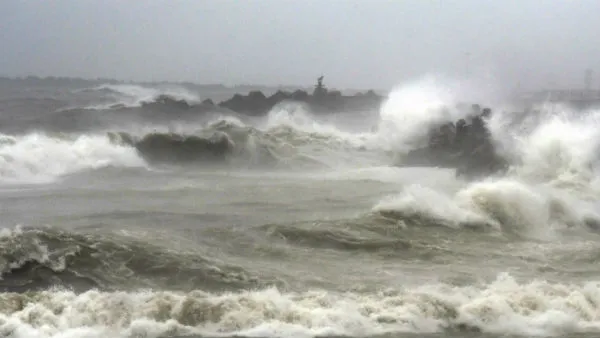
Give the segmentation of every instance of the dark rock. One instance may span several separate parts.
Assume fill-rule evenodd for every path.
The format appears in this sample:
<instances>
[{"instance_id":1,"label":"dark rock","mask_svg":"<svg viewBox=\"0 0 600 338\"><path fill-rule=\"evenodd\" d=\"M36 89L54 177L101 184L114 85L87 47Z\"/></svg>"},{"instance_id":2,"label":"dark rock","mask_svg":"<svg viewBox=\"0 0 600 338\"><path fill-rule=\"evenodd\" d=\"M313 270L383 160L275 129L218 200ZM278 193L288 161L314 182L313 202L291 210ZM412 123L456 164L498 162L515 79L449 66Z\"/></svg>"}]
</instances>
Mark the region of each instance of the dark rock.
<instances>
[{"instance_id":1,"label":"dark rock","mask_svg":"<svg viewBox=\"0 0 600 338\"><path fill-rule=\"evenodd\" d=\"M463 176L469 178L474 178L491 175L508 169L508 161L499 155L493 143L490 132L486 124L486 120L491 114L491 110L487 108L482 109L477 105L473 105L471 109L472 115L465 119L460 119L455 122L449 122L430 130L427 145L421 148L415 149L401 157L400 166L418 166L452 168L456 169L457 176Z\"/></svg>"},{"instance_id":2,"label":"dark rock","mask_svg":"<svg viewBox=\"0 0 600 338\"><path fill-rule=\"evenodd\" d=\"M263 101L267 98L266 97L261 91L250 91L248 95L248 99L252 101Z\"/></svg>"},{"instance_id":3,"label":"dark rock","mask_svg":"<svg viewBox=\"0 0 600 338\"><path fill-rule=\"evenodd\" d=\"M293 94L292 92L291 98L292 100L301 101L308 101L309 97L310 98L309 94L305 91L301 90L296 90Z\"/></svg>"},{"instance_id":4,"label":"dark rock","mask_svg":"<svg viewBox=\"0 0 600 338\"><path fill-rule=\"evenodd\" d=\"M240 94L236 94L230 99L220 103L219 106L227 108L239 113L245 113L249 115L258 115L266 111L270 110L272 106L265 95L260 91L251 91L246 97Z\"/></svg>"},{"instance_id":5,"label":"dark rock","mask_svg":"<svg viewBox=\"0 0 600 338\"><path fill-rule=\"evenodd\" d=\"M267 99L269 106L274 106L279 103L288 100L290 100L291 96L289 93L281 91L277 91L276 93L271 96Z\"/></svg>"}]
</instances>

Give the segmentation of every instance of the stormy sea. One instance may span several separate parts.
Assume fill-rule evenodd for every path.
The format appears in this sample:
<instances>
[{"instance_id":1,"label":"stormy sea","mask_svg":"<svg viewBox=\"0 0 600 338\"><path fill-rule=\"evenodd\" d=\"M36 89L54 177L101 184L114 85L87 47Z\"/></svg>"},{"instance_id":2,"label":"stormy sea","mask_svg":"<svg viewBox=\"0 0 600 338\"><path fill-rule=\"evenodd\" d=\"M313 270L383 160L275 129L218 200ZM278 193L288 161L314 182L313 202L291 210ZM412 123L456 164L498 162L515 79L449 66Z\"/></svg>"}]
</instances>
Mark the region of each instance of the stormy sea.
<instances>
[{"instance_id":1,"label":"stormy sea","mask_svg":"<svg viewBox=\"0 0 600 338\"><path fill-rule=\"evenodd\" d=\"M475 178L457 176L452 168L402 166L402 156L423 138L429 125L460 118L461 111L449 108L462 98L436 82L420 81L398 86L377 110L318 115L292 102L275 106L267 115L254 117L232 112L183 110L157 100L165 95L192 105L210 96L181 87L125 84L65 85L32 85L17 81L3 81L0 91L0 336L17 338L84 337L518 337L548 336L593 337L600 335L600 170L600 110L574 110L562 105L541 105L529 115L502 103L492 106L494 113L486 122L495 144L511 162L507 171Z\"/></svg>"}]
</instances>

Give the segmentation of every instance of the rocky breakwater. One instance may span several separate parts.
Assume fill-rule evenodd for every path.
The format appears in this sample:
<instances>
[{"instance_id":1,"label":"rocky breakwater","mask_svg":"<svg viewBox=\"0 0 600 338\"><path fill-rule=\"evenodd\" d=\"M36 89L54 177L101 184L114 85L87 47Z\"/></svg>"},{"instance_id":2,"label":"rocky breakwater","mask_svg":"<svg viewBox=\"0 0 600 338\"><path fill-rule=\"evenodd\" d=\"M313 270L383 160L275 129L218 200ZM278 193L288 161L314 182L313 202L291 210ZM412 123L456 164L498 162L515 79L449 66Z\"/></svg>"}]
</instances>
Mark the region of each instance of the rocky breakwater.
<instances>
[{"instance_id":1,"label":"rocky breakwater","mask_svg":"<svg viewBox=\"0 0 600 338\"><path fill-rule=\"evenodd\" d=\"M345 96L339 91L334 90L332 91L328 90L323 83L323 76L319 77L312 94L302 90L297 90L293 92L278 91L274 94L268 97L260 91L251 91L247 95L235 94L233 97L218 104L219 107L227 108L236 112L254 116L263 115L267 113L277 105L283 102L292 102L305 104L308 109L315 113L344 112L355 111L378 110L385 97L381 96L370 90L365 93L360 93L350 96Z\"/></svg>"},{"instance_id":2,"label":"rocky breakwater","mask_svg":"<svg viewBox=\"0 0 600 338\"><path fill-rule=\"evenodd\" d=\"M303 104L309 110L314 113L330 113L354 111L377 111L385 99L371 90L353 95L343 95L340 91L327 89L323 83L323 77L319 77L312 94L302 90L298 90L291 92L279 90L269 97L259 90L251 91L245 94L235 93L231 98L215 104L210 98L198 103L192 103L166 95L160 95L147 102L142 102L141 107L146 112L162 113L167 112L181 114L192 114L212 112L218 112L222 113L233 112L243 115L252 116L264 116L276 106L286 102ZM116 105L110 108L117 109L126 108L122 105Z\"/></svg>"},{"instance_id":3,"label":"rocky breakwater","mask_svg":"<svg viewBox=\"0 0 600 338\"><path fill-rule=\"evenodd\" d=\"M412 150L399 157L398 166L411 166L451 168L456 169L457 176L472 178L484 177L505 171L508 167L508 161L500 155L492 139L486 122L492 113L491 109L487 108L482 109L477 105L472 105L470 114L465 118L435 126L429 131L425 145Z\"/></svg>"},{"instance_id":4,"label":"rocky breakwater","mask_svg":"<svg viewBox=\"0 0 600 338\"><path fill-rule=\"evenodd\" d=\"M211 99L207 99L199 103L193 102L189 102L183 99L179 99L165 94L161 94L151 100L141 103L141 108L146 111L167 112L183 112L187 111L199 113L206 112L225 112L228 110L215 105Z\"/></svg>"}]
</instances>

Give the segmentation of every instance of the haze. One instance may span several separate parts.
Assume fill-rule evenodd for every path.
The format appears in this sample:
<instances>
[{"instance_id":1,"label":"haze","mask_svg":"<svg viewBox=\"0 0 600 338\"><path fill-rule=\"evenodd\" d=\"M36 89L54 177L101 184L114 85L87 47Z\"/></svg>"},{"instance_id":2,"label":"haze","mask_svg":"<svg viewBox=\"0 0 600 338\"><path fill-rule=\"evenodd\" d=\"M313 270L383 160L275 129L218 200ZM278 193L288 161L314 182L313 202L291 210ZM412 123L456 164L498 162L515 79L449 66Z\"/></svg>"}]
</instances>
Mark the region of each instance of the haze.
<instances>
[{"instance_id":1,"label":"haze","mask_svg":"<svg viewBox=\"0 0 600 338\"><path fill-rule=\"evenodd\" d=\"M3 47L0 63L0 75L11 76L37 75L42 76L106 77L129 80L170 80L203 83L286 85L311 85L317 76L324 74L328 83L339 88L389 88L398 83L431 73L453 76L485 76L507 87L529 89L583 86L583 73L586 68L600 68L600 25L596 17L600 10L600 1L590 0L566 1L488 1L474 0L452 1L308 1L267 0L245 1L129 1L115 0L93 1L23 1L3 0L0 4L0 43Z\"/></svg>"}]
</instances>

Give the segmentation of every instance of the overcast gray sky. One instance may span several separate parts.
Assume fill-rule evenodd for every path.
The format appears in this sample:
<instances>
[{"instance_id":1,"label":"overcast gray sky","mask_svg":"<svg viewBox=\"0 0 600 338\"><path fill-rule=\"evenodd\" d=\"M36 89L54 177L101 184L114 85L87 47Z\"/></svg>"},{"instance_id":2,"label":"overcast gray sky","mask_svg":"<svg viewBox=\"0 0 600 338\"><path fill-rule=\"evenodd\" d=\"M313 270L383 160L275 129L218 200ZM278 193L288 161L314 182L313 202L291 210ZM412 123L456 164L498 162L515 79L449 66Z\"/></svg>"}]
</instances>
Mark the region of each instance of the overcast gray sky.
<instances>
[{"instance_id":1,"label":"overcast gray sky","mask_svg":"<svg viewBox=\"0 0 600 338\"><path fill-rule=\"evenodd\" d=\"M458 76L483 74L508 87L519 85L523 88L582 86L584 68L594 68L600 78L600 1L596 0L467 0L457 1L396 0L212 0L74 0L34 1L0 0L0 75L51 75L148 80L183 80L204 83L245 84L312 84L318 75L325 74L327 84L342 88L386 88L428 73L439 73Z\"/></svg>"}]
</instances>

